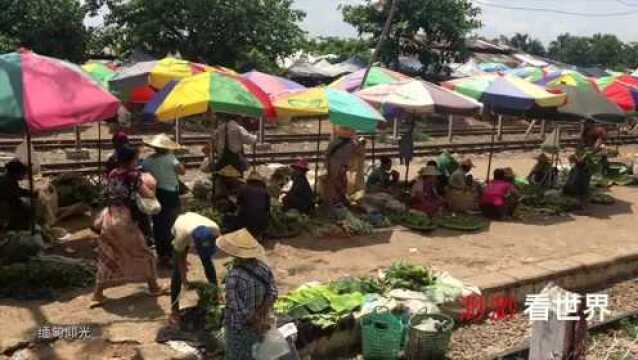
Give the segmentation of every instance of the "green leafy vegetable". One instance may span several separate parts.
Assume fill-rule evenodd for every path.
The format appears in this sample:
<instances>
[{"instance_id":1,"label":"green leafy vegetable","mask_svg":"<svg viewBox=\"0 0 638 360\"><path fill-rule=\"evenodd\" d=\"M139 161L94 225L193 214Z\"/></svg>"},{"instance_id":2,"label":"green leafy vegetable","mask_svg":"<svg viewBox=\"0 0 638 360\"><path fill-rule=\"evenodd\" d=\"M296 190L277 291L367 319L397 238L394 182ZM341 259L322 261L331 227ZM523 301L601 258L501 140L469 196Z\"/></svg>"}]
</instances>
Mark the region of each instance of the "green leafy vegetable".
<instances>
[{"instance_id":1,"label":"green leafy vegetable","mask_svg":"<svg viewBox=\"0 0 638 360\"><path fill-rule=\"evenodd\" d=\"M435 279L428 269L422 266L410 264L402 261L398 261L393 263L390 267L385 270L384 285L389 289L404 289L418 291L425 291L429 285L433 285Z\"/></svg>"}]
</instances>

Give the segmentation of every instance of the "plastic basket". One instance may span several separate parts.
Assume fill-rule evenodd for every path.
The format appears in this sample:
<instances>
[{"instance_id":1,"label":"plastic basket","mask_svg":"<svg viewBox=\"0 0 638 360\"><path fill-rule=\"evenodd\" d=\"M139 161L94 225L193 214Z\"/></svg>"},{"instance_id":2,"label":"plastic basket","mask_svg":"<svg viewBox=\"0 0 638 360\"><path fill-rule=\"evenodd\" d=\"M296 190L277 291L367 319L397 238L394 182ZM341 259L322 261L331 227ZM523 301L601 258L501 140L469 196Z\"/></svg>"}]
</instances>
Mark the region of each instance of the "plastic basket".
<instances>
[{"instance_id":1,"label":"plastic basket","mask_svg":"<svg viewBox=\"0 0 638 360\"><path fill-rule=\"evenodd\" d=\"M454 321L451 317L441 314L428 314L426 309L416 314L410 319L408 333L408 342L406 352L406 356L408 360L425 359L434 359L432 360L444 359L448 349L452 330L454 326ZM433 332L420 330L415 328L419 323L428 318L430 318L441 321L445 321L448 323L443 330L439 332Z\"/></svg>"},{"instance_id":2,"label":"plastic basket","mask_svg":"<svg viewBox=\"0 0 638 360\"><path fill-rule=\"evenodd\" d=\"M362 347L364 360L393 360L398 358L405 338L404 325L400 317L394 315L385 307L378 307L371 313L363 317L362 322Z\"/></svg>"}]
</instances>

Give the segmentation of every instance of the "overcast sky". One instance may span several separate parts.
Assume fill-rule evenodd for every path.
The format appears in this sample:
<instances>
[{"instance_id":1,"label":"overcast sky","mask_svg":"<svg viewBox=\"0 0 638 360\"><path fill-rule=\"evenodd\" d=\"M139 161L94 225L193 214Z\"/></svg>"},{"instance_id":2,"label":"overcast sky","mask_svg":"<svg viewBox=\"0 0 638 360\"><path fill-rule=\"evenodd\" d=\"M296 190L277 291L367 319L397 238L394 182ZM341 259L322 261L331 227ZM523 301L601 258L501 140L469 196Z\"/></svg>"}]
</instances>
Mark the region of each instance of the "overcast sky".
<instances>
[{"instance_id":1,"label":"overcast sky","mask_svg":"<svg viewBox=\"0 0 638 360\"><path fill-rule=\"evenodd\" d=\"M590 35L598 32L615 34L625 41L638 41L638 0L479 0L478 2L505 6L538 8L559 11L604 15L615 13L628 13L624 16L586 17L553 13L503 9L479 5L484 10L481 16L484 26L478 33L487 37L496 37L500 34L512 34L516 32L529 33L547 43L561 33L569 32L574 35ZM337 36L347 37L356 35L356 31L350 26L342 21L341 13L337 9L340 4L354 4L364 2L360 0L295 0L295 6L306 11L307 16L302 27L312 35ZM418 0L399 0L403 1L420 1Z\"/></svg>"}]
</instances>

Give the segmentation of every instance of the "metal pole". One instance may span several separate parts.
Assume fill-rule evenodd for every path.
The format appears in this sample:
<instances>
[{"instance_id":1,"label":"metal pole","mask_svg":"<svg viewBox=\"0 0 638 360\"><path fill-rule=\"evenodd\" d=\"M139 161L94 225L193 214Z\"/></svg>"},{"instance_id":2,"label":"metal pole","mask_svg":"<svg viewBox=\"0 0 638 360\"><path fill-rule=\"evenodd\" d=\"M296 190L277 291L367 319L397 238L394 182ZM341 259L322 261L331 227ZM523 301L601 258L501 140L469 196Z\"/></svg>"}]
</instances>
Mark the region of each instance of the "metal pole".
<instances>
[{"instance_id":1,"label":"metal pole","mask_svg":"<svg viewBox=\"0 0 638 360\"><path fill-rule=\"evenodd\" d=\"M393 141L397 141L399 137L398 135L399 125L399 118L397 117L394 118L393 127Z\"/></svg>"},{"instance_id":2,"label":"metal pole","mask_svg":"<svg viewBox=\"0 0 638 360\"><path fill-rule=\"evenodd\" d=\"M102 139L101 132L101 121L98 121L98 173L98 186L101 191L102 179L102 158L101 137Z\"/></svg>"},{"instance_id":3,"label":"metal pole","mask_svg":"<svg viewBox=\"0 0 638 360\"><path fill-rule=\"evenodd\" d=\"M503 137L503 120L502 115L499 115L498 118L497 140L501 141Z\"/></svg>"},{"instance_id":4,"label":"metal pole","mask_svg":"<svg viewBox=\"0 0 638 360\"><path fill-rule=\"evenodd\" d=\"M314 192L317 193L318 177L320 153L321 131L322 119L323 118L319 117L318 130L317 145L316 150L315 169Z\"/></svg>"},{"instance_id":5,"label":"metal pole","mask_svg":"<svg viewBox=\"0 0 638 360\"><path fill-rule=\"evenodd\" d=\"M372 157L372 167L374 168L376 158L375 153L375 143L376 135L374 134L372 134L371 139Z\"/></svg>"},{"instance_id":6,"label":"metal pole","mask_svg":"<svg viewBox=\"0 0 638 360\"><path fill-rule=\"evenodd\" d=\"M453 139L453 115L448 115L448 142L451 143L452 143Z\"/></svg>"},{"instance_id":7,"label":"metal pole","mask_svg":"<svg viewBox=\"0 0 638 360\"><path fill-rule=\"evenodd\" d=\"M490 115L492 118L492 126L491 139L491 143L488 161L488 165L486 178L486 182L489 182L490 178L492 164L492 160L494 151L495 141L495 130L496 124L494 114L490 113Z\"/></svg>"},{"instance_id":8,"label":"metal pole","mask_svg":"<svg viewBox=\"0 0 638 360\"><path fill-rule=\"evenodd\" d=\"M265 125L264 118L262 117L260 118L259 119L259 134L258 132L259 143L264 143L265 139Z\"/></svg>"},{"instance_id":9,"label":"metal pole","mask_svg":"<svg viewBox=\"0 0 638 360\"><path fill-rule=\"evenodd\" d=\"M621 125L619 124L617 124L617 128L618 140L616 146L616 152L620 153L619 152L619 149L621 141Z\"/></svg>"},{"instance_id":10,"label":"metal pole","mask_svg":"<svg viewBox=\"0 0 638 360\"><path fill-rule=\"evenodd\" d=\"M546 129L546 123L547 123L545 119L544 118L541 122L541 126L540 133L541 139L543 140L545 139Z\"/></svg>"},{"instance_id":11,"label":"metal pole","mask_svg":"<svg viewBox=\"0 0 638 360\"><path fill-rule=\"evenodd\" d=\"M216 148L213 150L213 146L217 147L217 143L213 141L213 135L211 132L210 143L211 144L210 151L210 165L211 169L212 189L212 197L214 200L216 188ZM213 116L213 128L216 133L218 125L217 117L211 112L211 116ZM219 141L218 137L216 140ZM219 137L219 134L216 135Z\"/></svg>"},{"instance_id":12,"label":"metal pole","mask_svg":"<svg viewBox=\"0 0 638 360\"><path fill-rule=\"evenodd\" d=\"M176 118L175 127L175 140L178 145L181 145L181 120L178 118Z\"/></svg>"},{"instance_id":13,"label":"metal pole","mask_svg":"<svg viewBox=\"0 0 638 360\"><path fill-rule=\"evenodd\" d=\"M366 82L370 71L373 65L376 61L380 50L383 43L388 35L391 25L393 19L397 9L399 0L392 0L390 11L383 30L375 49L373 53L369 64L367 68L359 88L360 89L364 88Z\"/></svg>"},{"instance_id":14,"label":"metal pole","mask_svg":"<svg viewBox=\"0 0 638 360\"><path fill-rule=\"evenodd\" d=\"M30 226L32 235L36 234L35 233L35 225L36 218L35 220L34 187L34 182L32 161L31 136L30 131L27 127L26 131L27 151L28 172L30 192Z\"/></svg>"},{"instance_id":15,"label":"metal pole","mask_svg":"<svg viewBox=\"0 0 638 360\"><path fill-rule=\"evenodd\" d=\"M81 150L81 139L80 128L79 126L75 126L74 128L75 132L75 143L76 151L79 153Z\"/></svg>"}]
</instances>

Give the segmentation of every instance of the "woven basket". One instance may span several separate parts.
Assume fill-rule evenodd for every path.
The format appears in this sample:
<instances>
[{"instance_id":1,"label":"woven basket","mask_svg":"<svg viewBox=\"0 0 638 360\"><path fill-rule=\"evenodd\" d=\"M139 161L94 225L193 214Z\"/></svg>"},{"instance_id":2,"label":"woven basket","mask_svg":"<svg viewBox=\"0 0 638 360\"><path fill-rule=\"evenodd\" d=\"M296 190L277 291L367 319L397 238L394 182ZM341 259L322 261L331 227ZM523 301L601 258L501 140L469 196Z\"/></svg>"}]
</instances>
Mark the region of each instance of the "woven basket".
<instances>
[{"instance_id":1,"label":"woven basket","mask_svg":"<svg viewBox=\"0 0 638 360\"><path fill-rule=\"evenodd\" d=\"M363 358L367 360L393 360L398 359L402 347L405 334L404 330L405 326L400 317L396 316L385 307L378 307L371 313L365 316L362 320L362 342Z\"/></svg>"},{"instance_id":2,"label":"woven basket","mask_svg":"<svg viewBox=\"0 0 638 360\"><path fill-rule=\"evenodd\" d=\"M433 360L444 359L448 349L452 329L454 325L454 321L451 317L441 314L429 314L425 311L421 311L413 316L410 320L408 334L409 337L406 352L406 356L408 360L426 359ZM420 330L415 328L419 323L428 318L430 318L441 321L445 321L448 323L443 330L439 332L432 332Z\"/></svg>"}]
</instances>

